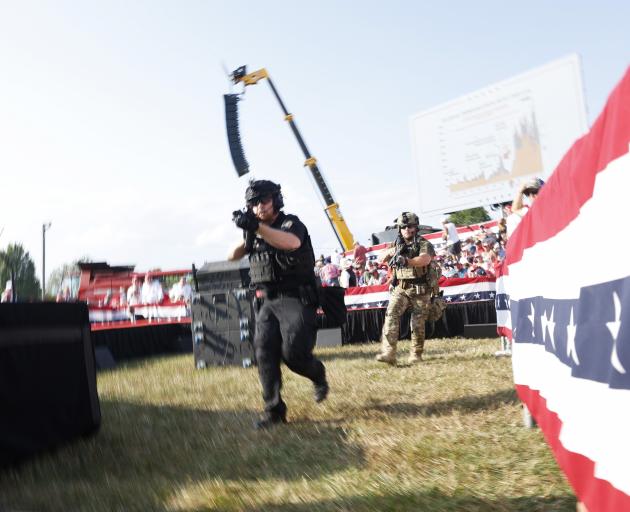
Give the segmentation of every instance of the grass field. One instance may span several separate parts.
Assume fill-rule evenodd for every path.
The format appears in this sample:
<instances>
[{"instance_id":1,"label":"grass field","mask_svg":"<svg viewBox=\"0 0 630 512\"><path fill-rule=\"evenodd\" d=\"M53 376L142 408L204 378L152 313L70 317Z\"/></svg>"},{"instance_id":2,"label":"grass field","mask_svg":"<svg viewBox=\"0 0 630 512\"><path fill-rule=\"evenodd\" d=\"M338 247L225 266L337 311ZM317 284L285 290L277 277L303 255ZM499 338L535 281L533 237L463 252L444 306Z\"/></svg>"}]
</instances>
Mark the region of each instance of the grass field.
<instances>
[{"instance_id":1,"label":"grass field","mask_svg":"<svg viewBox=\"0 0 630 512\"><path fill-rule=\"evenodd\" d=\"M326 511L575 511L575 499L538 430L521 427L521 407L513 389L510 359L493 357L499 341L489 340L428 340L425 363L394 368L373 361L378 345L353 345L317 351L327 367L332 392L325 403L314 404L311 383L285 369L283 395L289 407L289 424L264 433L251 429L261 402L256 370L231 367L194 370L192 355L142 360L97 375L103 420L98 435L78 441L0 474L0 510L25 511Z\"/></svg>"}]
</instances>

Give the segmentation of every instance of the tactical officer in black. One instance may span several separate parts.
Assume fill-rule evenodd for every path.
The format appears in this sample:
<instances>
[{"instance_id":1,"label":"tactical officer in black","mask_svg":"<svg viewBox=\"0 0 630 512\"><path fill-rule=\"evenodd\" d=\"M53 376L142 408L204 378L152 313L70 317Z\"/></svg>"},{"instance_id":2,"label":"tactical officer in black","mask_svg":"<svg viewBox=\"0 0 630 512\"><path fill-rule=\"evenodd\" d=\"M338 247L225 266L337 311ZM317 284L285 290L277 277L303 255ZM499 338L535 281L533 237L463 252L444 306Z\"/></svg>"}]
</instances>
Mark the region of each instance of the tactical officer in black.
<instances>
[{"instance_id":1,"label":"tactical officer in black","mask_svg":"<svg viewBox=\"0 0 630 512\"><path fill-rule=\"evenodd\" d=\"M315 402L321 402L327 397L328 389L324 364L312 355L316 342L317 320L317 296L314 270L314 254L307 229L297 216L283 213L283 200L280 186L268 180L251 181L246 191L246 210L234 212L234 223L245 232L244 241L233 249L228 259L235 260L249 254L251 283L255 290L256 330L254 344L265 406L263 417L255 423L256 428L267 428L278 423L285 423L287 407L281 396L282 379L280 365L282 360L294 372L308 378L314 383Z\"/></svg>"}]
</instances>

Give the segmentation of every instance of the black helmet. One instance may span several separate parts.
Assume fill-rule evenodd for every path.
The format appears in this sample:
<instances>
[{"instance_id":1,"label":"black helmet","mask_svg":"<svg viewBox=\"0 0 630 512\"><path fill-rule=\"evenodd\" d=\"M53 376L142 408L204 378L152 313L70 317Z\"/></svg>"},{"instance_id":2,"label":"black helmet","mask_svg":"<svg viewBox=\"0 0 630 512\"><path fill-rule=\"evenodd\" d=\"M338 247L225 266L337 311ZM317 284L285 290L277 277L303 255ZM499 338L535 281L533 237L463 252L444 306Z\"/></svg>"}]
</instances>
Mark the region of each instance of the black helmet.
<instances>
[{"instance_id":1,"label":"black helmet","mask_svg":"<svg viewBox=\"0 0 630 512\"><path fill-rule=\"evenodd\" d=\"M245 198L247 206L254 206L258 201L266 196L270 195L272 196L274 209L278 212L284 205L281 190L281 186L269 180L250 180L249 185L245 193Z\"/></svg>"}]
</instances>

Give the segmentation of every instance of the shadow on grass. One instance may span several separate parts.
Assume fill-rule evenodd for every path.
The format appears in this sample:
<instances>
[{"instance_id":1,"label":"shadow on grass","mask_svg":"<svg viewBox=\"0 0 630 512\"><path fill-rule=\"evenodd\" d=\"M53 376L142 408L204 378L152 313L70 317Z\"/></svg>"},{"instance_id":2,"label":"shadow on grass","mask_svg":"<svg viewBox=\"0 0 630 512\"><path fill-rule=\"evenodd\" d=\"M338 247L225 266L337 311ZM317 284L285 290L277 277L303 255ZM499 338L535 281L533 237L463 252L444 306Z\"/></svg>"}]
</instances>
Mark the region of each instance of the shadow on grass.
<instances>
[{"instance_id":1,"label":"shadow on grass","mask_svg":"<svg viewBox=\"0 0 630 512\"><path fill-rule=\"evenodd\" d=\"M574 511L576 504L575 497L568 495L545 497L528 496L499 498L493 497L478 497L468 494L457 493L453 495L448 495L435 490L414 492L383 494L369 494L302 504L266 504L262 507L250 510L257 512L303 512L346 511L359 512L388 511L477 512L499 511L504 512L555 512Z\"/></svg>"},{"instance_id":2,"label":"shadow on grass","mask_svg":"<svg viewBox=\"0 0 630 512\"><path fill-rule=\"evenodd\" d=\"M5 503L21 510L50 510L43 504L54 503L52 510L76 510L88 503L99 503L98 510L128 509L139 510L158 510L163 506L163 498L179 487L210 479L230 481L277 479L287 481L318 477L353 467L364 466L363 449L349 442L343 430L329 424L298 422L280 426L270 431L254 431L252 425L258 414L252 411L217 411L101 400L103 418L100 432L91 438L81 440L25 463L10 473L0 474L0 494L9 501L0 501L0 511Z\"/></svg>"},{"instance_id":3,"label":"shadow on grass","mask_svg":"<svg viewBox=\"0 0 630 512\"><path fill-rule=\"evenodd\" d=\"M375 352L366 350L345 350L338 353L324 353L316 354L317 358L324 362L326 361L345 360L363 359L369 361L373 359Z\"/></svg>"},{"instance_id":4,"label":"shadow on grass","mask_svg":"<svg viewBox=\"0 0 630 512\"><path fill-rule=\"evenodd\" d=\"M365 408L366 410L382 412L388 415L395 416L439 416L449 414L455 411L467 414L482 410L489 410L496 409L505 405L514 405L519 403L515 390L510 388L481 396L467 396L451 400L430 403L424 405L404 402L369 405Z\"/></svg>"},{"instance_id":5,"label":"shadow on grass","mask_svg":"<svg viewBox=\"0 0 630 512\"><path fill-rule=\"evenodd\" d=\"M445 362L450 364L455 363L477 362L481 360L499 360L494 354L486 353L468 354L462 351L458 352L448 352L444 351L439 353L429 352L424 360L424 364L441 364Z\"/></svg>"},{"instance_id":6,"label":"shadow on grass","mask_svg":"<svg viewBox=\"0 0 630 512\"><path fill-rule=\"evenodd\" d=\"M259 415L255 411L213 411L168 407L159 407L107 401L104 405L105 442L120 448L119 456L112 460L112 470L125 472L127 464L120 464L120 457L127 458L130 474L135 471L133 464L140 463L143 468L149 467L162 477L194 479L196 475L211 476L226 479L263 479L274 478L291 479L300 478L305 474L316 476L362 464L363 458L361 450L348 444L345 432L340 428L307 422L294 422L261 432L253 430L253 422ZM133 436L133 446L129 446L129 435ZM163 466L164 462L173 468ZM103 468L104 474L109 468Z\"/></svg>"}]
</instances>

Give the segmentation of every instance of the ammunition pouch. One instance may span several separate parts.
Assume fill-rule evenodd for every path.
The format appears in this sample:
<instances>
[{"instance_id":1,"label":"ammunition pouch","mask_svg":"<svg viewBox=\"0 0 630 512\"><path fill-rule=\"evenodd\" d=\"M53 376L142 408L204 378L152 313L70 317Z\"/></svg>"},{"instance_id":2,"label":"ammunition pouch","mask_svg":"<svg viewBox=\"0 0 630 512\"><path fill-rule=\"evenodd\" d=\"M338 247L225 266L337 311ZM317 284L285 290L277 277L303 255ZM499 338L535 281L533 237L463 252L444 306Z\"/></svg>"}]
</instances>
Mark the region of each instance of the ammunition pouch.
<instances>
[{"instance_id":1,"label":"ammunition pouch","mask_svg":"<svg viewBox=\"0 0 630 512\"><path fill-rule=\"evenodd\" d=\"M423 295L430 292L430 290L425 280L411 279L406 279L404 280L400 280L397 285L401 289L406 290L415 289L417 293Z\"/></svg>"},{"instance_id":2,"label":"ammunition pouch","mask_svg":"<svg viewBox=\"0 0 630 512\"><path fill-rule=\"evenodd\" d=\"M439 280L441 273L439 268L436 262L432 261L428 268L426 278L429 286L436 294L439 293Z\"/></svg>"},{"instance_id":3,"label":"ammunition pouch","mask_svg":"<svg viewBox=\"0 0 630 512\"><path fill-rule=\"evenodd\" d=\"M427 266L423 267L410 267L396 268L395 273L396 277L401 280L408 280L425 277L427 273Z\"/></svg>"},{"instance_id":4,"label":"ammunition pouch","mask_svg":"<svg viewBox=\"0 0 630 512\"><path fill-rule=\"evenodd\" d=\"M250 269L250 280L252 284L269 283L273 283L278 282L278 276L272 258L272 254L268 252L254 252L249 255Z\"/></svg>"},{"instance_id":5,"label":"ammunition pouch","mask_svg":"<svg viewBox=\"0 0 630 512\"><path fill-rule=\"evenodd\" d=\"M426 320L432 322L439 320L442 316L447 306L445 301L441 297L437 295L432 297L427 309Z\"/></svg>"}]
</instances>

